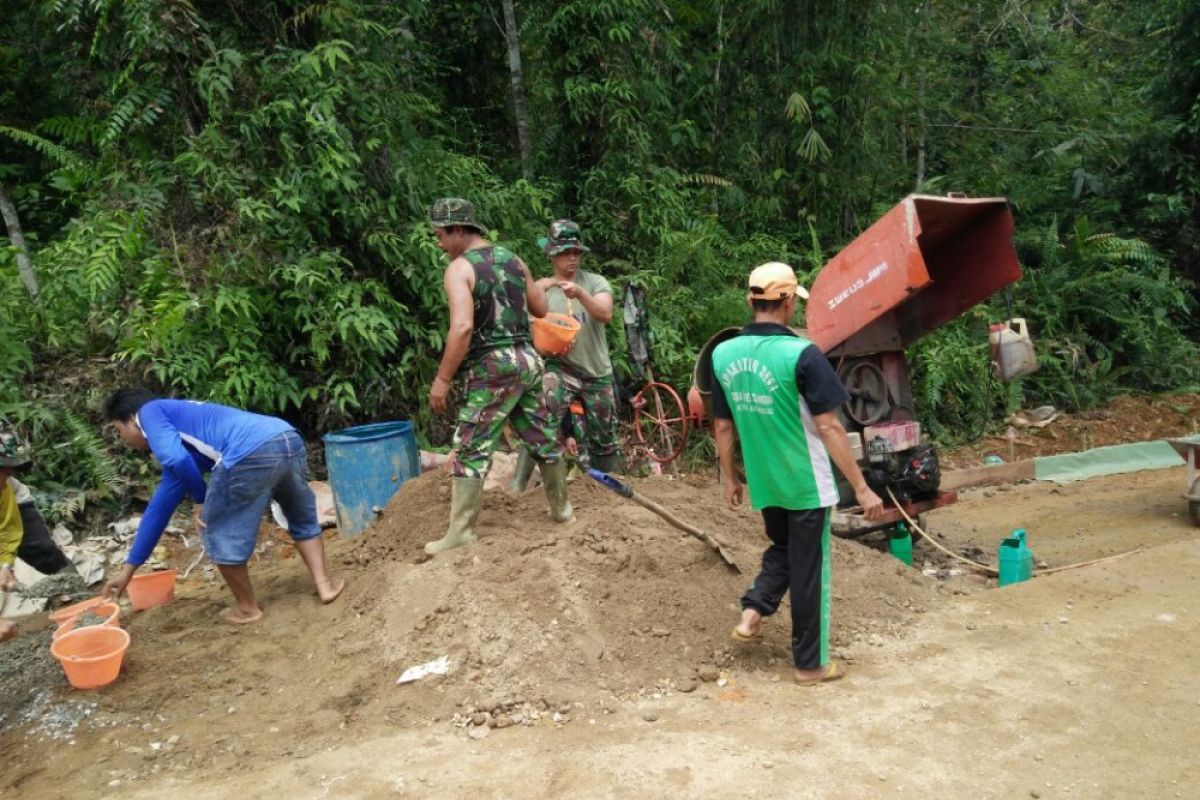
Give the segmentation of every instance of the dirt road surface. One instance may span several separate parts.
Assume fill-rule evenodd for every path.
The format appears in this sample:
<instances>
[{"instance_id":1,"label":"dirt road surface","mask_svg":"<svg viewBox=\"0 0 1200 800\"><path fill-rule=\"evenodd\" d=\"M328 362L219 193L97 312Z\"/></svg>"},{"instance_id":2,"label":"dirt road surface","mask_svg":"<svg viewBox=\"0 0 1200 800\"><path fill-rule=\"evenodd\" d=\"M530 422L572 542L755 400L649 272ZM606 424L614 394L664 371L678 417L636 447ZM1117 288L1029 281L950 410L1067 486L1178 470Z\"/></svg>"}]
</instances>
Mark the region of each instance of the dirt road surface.
<instances>
[{"instance_id":1,"label":"dirt road surface","mask_svg":"<svg viewBox=\"0 0 1200 800\"><path fill-rule=\"evenodd\" d=\"M949 564L918 544L915 569L903 568L866 542L835 542L834 650L851 664L847 680L811 689L788 684L785 613L770 621L765 643L743 647L728 641L738 590L750 577L728 574L702 547L658 524L652 515L576 484L571 490L581 521L563 532L535 521L541 498L490 499L481 520L481 543L462 555L413 565L414 546L444 523L445 509L424 510L443 494L435 482L414 489L382 535L334 548L334 559L354 582L344 604L321 608L310 595L295 558L257 571L268 614L260 631L231 630L211 623L224 598L217 586L183 586L175 604L133 617L129 675L100 693L51 692L55 714L90 703L93 710L73 726L9 725L0 736L3 797L229 798L681 798L856 798L899 797L1050 798L1200 797L1200 532L1187 519L1181 469L1098 479L1061 488L1039 484L966 492L958 505L929 515L928 527L950 549L988 554L1012 527L1025 527L1037 557L1053 567L1143 547L1134 555L996 590L982 577L946 574ZM716 485L647 482L638 488L722 537L750 573L762 540L755 517L722 510ZM399 671L441 651L465 665L440 680L394 686ZM469 722L489 707L514 725L494 728Z\"/></svg>"}]
</instances>

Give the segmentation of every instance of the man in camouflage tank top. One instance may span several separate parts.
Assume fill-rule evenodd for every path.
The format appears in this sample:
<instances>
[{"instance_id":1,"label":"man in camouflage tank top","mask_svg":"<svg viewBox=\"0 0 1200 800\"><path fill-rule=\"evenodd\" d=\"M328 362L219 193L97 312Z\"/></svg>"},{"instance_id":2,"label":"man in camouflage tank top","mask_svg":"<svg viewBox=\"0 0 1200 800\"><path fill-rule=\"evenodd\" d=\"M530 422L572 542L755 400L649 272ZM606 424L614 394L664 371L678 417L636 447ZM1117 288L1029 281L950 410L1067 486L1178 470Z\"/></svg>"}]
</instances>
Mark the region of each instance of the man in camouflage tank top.
<instances>
[{"instance_id":1,"label":"man in camouflage tank top","mask_svg":"<svg viewBox=\"0 0 1200 800\"><path fill-rule=\"evenodd\" d=\"M443 279L451 316L444 353L428 396L433 412L445 413L451 381L460 373L466 374L466 398L453 439L451 520L445 537L424 547L430 555L475 542L474 524L482 501L483 479L505 422L509 420L540 467L553 520L566 523L574 519L566 488L566 463L542 395L543 363L532 347L527 315L544 316L548 307L544 291L535 285L527 267L514 253L483 238L488 231L476 221L471 203L457 198L441 198L432 205L429 216L440 248L451 258Z\"/></svg>"}]
</instances>

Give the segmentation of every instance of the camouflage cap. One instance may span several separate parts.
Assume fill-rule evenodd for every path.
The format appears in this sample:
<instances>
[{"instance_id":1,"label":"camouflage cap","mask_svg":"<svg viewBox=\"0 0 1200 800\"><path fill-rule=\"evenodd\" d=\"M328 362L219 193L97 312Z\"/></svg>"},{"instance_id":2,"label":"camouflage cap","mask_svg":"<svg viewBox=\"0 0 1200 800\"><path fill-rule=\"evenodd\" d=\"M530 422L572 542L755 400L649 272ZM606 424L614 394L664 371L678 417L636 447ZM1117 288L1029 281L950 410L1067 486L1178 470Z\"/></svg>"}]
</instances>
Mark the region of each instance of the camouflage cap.
<instances>
[{"instance_id":1,"label":"camouflage cap","mask_svg":"<svg viewBox=\"0 0 1200 800\"><path fill-rule=\"evenodd\" d=\"M539 240L546 255L552 257L569 250L577 250L581 252L590 252L589 248L582 243L581 232L579 225L570 219L560 219L551 223L546 237Z\"/></svg>"},{"instance_id":2,"label":"camouflage cap","mask_svg":"<svg viewBox=\"0 0 1200 800\"><path fill-rule=\"evenodd\" d=\"M28 449L13 428L0 422L0 467L17 467L29 463L30 457Z\"/></svg>"},{"instance_id":3,"label":"camouflage cap","mask_svg":"<svg viewBox=\"0 0 1200 800\"><path fill-rule=\"evenodd\" d=\"M444 197L435 201L429 212L429 222L435 227L440 228L454 226L461 226L475 229L482 234L487 235L487 228L476 221L474 205L468 201L460 198Z\"/></svg>"}]
</instances>

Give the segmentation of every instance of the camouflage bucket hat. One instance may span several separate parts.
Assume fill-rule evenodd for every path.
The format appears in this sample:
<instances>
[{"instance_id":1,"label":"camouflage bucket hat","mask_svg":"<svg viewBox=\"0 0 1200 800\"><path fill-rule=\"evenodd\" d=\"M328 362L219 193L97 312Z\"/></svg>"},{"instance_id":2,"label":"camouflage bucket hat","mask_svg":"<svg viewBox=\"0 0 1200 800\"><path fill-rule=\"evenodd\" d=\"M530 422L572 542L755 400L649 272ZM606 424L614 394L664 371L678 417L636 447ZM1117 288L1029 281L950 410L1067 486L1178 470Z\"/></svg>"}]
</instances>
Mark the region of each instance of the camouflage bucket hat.
<instances>
[{"instance_id":1,"label":"camouflage bucket hat","mask_svg":"<svg viewBox=\"0 0 1200 800\"><path fill-rule=\"evenodd\" d=\"M589 252L590 248L583 244L579 225L574 221L567 219L561 219L553 222L550 226L546 237L541 238L539 242L547 256L552 257L569 250L577 250L581 252Z\"/></svg>"},{"instance_id":2,"label":"camouflage bucket hat","mask_svg":"<svg viewBox=\"0 0 1200 800\"><path fill-rule=\"evenodd\" d=\"M447 197L436 200L429 210L429 222L435 227L440 228L454 226L461 226L475 229L482 234L487 235L487 228L476 221L474 205L466 199Z\"/></svg>"},{"instance_id":3,"label":"camouflage bucket hat","mask_svg":"<svg viewBox=\"0 0 1200 800\"><path fill-rule=\"evenodd\" d=\"M29 463L30 457L28 449L21 440L14 429L6 425L0 424L0 467L17 467Z\"/></svg>"}]
</instances>

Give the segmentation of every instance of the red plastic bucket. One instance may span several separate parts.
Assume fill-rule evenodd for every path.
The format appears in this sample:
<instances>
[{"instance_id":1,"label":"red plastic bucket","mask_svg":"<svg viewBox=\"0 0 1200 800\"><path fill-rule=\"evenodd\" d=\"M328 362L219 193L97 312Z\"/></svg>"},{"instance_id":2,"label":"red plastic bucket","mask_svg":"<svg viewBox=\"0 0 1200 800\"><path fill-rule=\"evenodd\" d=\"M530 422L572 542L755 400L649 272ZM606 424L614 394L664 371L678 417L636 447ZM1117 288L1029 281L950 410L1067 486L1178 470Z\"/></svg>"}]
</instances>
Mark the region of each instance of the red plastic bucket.
<instances>
[{"instance_id":1,"label":"red plastic bucket","mask_svg":"<svg viewBox=\"0 0 1200 800\"><path fill-rule=\"evenodd\" d=\"M107 602L105 598L101 596L96 596L62 608L50 613L48 616L51 621L61 624L72 617L103 603Z\"/></svg>"},{"instance_id":2,"label":"red plastic bucket","mask_svg":"<svg viewBox=\"0 0 1200 800\"><path fill-rule=\"evenodd\" d=\"M130 636L124 629L107 625L99 625L72 631L51 644L51 653L62 665L69 683L77 689L94 689L110 684L118 677L124 655L130 643Z\"/></svg>"},{"instance_id":3,"label":"red plastic bucket","mask_svg":"<svg viewBox=\"0 0 1200 800\"><path fill-rule=\"evenodd\" d=\"M171 602L174 598L177 570L171 569L157 572L146 573L134 576L127 585L126 589L134 610L142 610Z\"/></svg>"},{"instance_id":4,"label":"red plastic bucket","mask_svg":"<svg viewBox=\"0 0 1200 800\"><path fill-rule=\"evenodd\" d=\"M567 315L549 311L543 318L531 317L530 326L534 347L545 356L563 356L570 350L581 327L579 321Z\"/></svg>"},{"instance_id":5,"label":"red plastic bucket","mask_svg":"<svg viewBox=\"0 0 1200 800\"><path fill-rule=\"evenodd\" d=\"M62 621L52 635L53 640L57 640L76 629L77 620L85 613L90 613L106 618L102 625L120 627L120 608L115 602L104 602L95 605Z\"/></svg>"}]
</instances>

